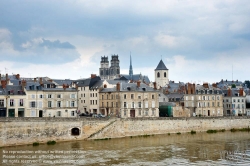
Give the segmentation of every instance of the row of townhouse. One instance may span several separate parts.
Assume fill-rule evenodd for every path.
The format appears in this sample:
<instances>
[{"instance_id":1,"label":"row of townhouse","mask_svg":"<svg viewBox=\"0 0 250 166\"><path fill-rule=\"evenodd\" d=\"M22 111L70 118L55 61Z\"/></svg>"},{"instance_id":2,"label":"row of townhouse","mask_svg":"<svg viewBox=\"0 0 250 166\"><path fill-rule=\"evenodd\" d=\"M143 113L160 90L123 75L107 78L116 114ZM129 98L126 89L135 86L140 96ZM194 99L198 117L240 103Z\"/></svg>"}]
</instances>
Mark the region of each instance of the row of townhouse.
<instances>
[{"instance_id":1,"label":"row of townhouse","mask_svg":"<svg viewBox=\"0 0 250 166\"><path fill-rule=\"evenodd\" d=\"M80 112L87 113L102 114L108 116L113 116L125 118L130 117L158 117L159 113L158 91L154 88L152 88L138 81L137 83L130 83L126 80L102 80L97 76L92 74L90 78L77 81L78 93L79 99L78 97L79 108Z\"/></svg>"},{"instance_id":2,"label":"row of townhouse","mask_svg":"<svg viewBox=\"0 0 250 166\"><path fill-rule=\"evenodd\" d=\"M145 84L139 82L135 83L130 83L126 80L102 80L96 75L92 74L90 78L78 80L73 84L58 80L54 80L47 78L41 78L27 79L23 80L19 79L15 80L1 79L0 92L0 117L77 117L78 114L83 113L91 113L108 115L120 117L159 117L158 102L158 91L154 88L149 87Z\"/></svg>"},{"instance_id":3,"label":"row of townhouse","mask_svg":"<svg viewBox=\"0 0 250 166\"><path fill-rule=\"evenodd\" d=\"M32 80L25 80L19 81L18 85L13 85L7 80L1 80L0 93L0 117L76 117L78 112L77 111L77 88L71 87L65 85L62 87L56 87L55 83L51 80L42 82L42 77L38 83L36 79Z\"/></svg>"}]
</instances>

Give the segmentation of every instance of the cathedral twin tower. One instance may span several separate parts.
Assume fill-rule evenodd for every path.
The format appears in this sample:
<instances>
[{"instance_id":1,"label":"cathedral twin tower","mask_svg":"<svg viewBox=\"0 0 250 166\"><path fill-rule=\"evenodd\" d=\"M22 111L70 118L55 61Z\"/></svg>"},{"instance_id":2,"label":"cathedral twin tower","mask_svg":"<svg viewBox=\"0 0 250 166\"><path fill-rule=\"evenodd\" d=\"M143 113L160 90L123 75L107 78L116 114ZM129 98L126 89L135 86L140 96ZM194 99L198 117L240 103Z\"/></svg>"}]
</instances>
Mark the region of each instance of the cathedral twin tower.
<instances>
[{"instance_id":1,"label":"cathedral twin tower","mask_svg":"<svg viewBox=\"0 0 250 166\"><path fill-rule=\"evenodd\" d=\"M118 57L120 57L117 55L112 55L111 58L111 66L109 66L109 63L108 56L105 56L101 57L101 59L99 71L100 78L103 80L106 79L111 79L120 78L120 69L119 62L120 62ZM168 70L163 61L161 59L156 69L155 70L155 81L157 85L158 88L163 87L169 84L168 74ZM130 57L129 75L129 79L132 80L136 81L133 77L133 72L131 56Z\"/></svg>"}]
</instances>

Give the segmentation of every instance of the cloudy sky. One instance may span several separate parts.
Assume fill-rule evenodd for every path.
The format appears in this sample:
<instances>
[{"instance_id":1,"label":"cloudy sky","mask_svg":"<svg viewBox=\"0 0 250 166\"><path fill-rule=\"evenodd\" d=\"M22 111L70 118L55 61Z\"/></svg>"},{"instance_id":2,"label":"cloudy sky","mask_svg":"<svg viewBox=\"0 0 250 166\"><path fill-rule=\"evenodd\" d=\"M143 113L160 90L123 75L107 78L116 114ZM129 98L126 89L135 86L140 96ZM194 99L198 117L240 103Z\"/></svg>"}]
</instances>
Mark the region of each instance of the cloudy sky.
<instances>
[{"instance_id":1,"label":"cloudy sky","mask_svg":"<svg viewBox=\"0 0 250 166\"><path fill-rule=\"evenodd\" d=\"M66 78L77 79L89 77L92 73L99 74L100 58L105 55L111 59L111 54L119 54L121 73L128 75L130 51L132 56L134 73L142 73L154 81L154 71L162 57L162 59L169 70L169 80L201 83L205 81L212 83L225 79L231 80L233 67L233 80L249 80L250 44L250 5L249 0L145 0L65 0L46 1L42 0L24 0L20 1L0 0L0 73L19 74L24 77L34 77L47 76L53 78Z\"/></svg>"}]
</instances>

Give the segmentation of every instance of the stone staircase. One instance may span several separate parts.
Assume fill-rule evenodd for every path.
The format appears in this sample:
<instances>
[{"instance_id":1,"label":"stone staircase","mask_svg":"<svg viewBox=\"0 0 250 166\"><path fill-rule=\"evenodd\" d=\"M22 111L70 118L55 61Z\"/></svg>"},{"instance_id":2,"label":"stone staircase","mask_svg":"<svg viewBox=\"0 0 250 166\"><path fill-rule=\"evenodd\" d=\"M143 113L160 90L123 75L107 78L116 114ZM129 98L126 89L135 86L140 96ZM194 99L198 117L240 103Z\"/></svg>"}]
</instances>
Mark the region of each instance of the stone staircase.
<instances>
[{"instance_id":1,"label":"stone staircase","mask_svg":"<svg viewBox=\"0 0 250 166\"><path fill-rule=\"evenodd\" d=\"M88 139L94 139L94 137L103 131L108 129L108 127L115 123L117 120L118 119L115 119L113 120L108 124L99 130L92 134L88 137L86 139L90 140Z\"/></svg>"}]
</instances>

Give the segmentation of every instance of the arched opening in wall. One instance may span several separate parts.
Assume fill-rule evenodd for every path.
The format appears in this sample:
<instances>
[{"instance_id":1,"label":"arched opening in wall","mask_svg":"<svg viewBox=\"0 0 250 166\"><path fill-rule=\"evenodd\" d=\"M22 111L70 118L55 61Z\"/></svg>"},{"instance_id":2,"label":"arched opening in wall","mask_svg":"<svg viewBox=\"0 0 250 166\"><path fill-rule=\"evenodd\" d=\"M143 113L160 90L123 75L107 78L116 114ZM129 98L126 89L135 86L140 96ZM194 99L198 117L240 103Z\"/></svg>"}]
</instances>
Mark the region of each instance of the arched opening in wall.
<instances>
[{"instance_id":1,"label":"arched opening in wall","mask_svg":"<svg viewBox=\"0 0 250 166\"><path fill-rule=\"evenodd\" d=\"M80 135L80 131L79 128L72 128L71 131L71 135L74 136L79 136Z\"/></svg>"},{"instance_id":2,"label":"arched opening in wall","mask_svg":"<svg viewBox=\"0 0 250 166\"><path fill-rule=\"evenodd\" d=\"M157 75L158 79L160 77L160 73L158 71Z\"/></svg>"},{"instance_id":3,"label":"arched opening in wall","mask_svg":"<svg viewBox=\"0 0 250 166\"><path fill-rule=\"evenodd\" d=\"M166 77L166 72L164 72L164 77Z\"/></svg>"}]
</instances>

